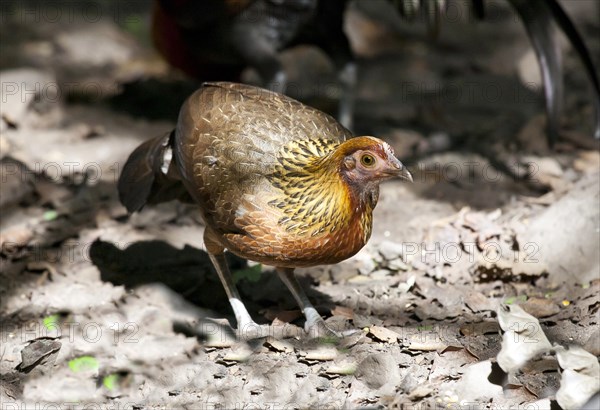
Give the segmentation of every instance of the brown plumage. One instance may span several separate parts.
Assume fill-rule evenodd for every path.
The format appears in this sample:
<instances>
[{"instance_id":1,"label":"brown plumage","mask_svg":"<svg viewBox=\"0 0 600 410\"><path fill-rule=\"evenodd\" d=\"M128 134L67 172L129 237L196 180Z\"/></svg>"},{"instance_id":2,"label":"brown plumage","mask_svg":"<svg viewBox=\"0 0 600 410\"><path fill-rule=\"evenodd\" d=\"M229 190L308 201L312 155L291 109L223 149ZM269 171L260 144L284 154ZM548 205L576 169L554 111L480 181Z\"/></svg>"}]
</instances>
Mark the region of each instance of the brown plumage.
<instances>
[{"instance_id":1,"label":"brown plumage","mask_svg":"<svg viewBox=\"0 0 600 410\"><path fill-rule=\"evenodd\" d=\"M225 249L245 258L274 266L301 306L307 318L307 328L324 328L324 324L300 288L293 275L293 268L335 263L351 257L365 245L371 234L372 212L377 202L380 182L393 176L411 180L409 173L395 157L389 145L374 137L352 137L349 131L328 115L282 95L254 87L231 83L206 83L188 99L181 109L176 129L173 133L145 143L130 156L119 181L119 196L130 212L138 210L145 204L177 198L185 200L191 197L199 206L205 225L205 242L207 250L227 291L240 328L253 324L232 283L223 255Z\"/></svg>"}]
</instances>

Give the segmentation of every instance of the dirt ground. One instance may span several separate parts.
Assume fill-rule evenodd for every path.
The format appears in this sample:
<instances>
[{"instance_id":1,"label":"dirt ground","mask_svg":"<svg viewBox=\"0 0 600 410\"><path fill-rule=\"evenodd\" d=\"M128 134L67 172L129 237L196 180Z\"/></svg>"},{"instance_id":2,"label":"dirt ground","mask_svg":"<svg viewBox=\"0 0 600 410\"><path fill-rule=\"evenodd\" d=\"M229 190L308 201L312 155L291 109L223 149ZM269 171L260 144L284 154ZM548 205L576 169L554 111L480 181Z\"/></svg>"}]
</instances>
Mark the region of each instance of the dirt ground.
<instances>
[{"instance_id":1,"label":"dirt ground","mask_svg":"<svg viewBox=\"0 0 600 410\"><path fill-rule=\"evenodd\" d=\"M593 112L589 84L573 50L563 41L566 89L563 131L556 146L548 148L538 67L521 23L505 2L494 1L488 21L472 22L465 14L444 20L439 38L430 42L421 21L409 24L387 10L385 0L353 6L347 16L347 28L360 63L354 132L386 138L413 174L415 183L385 182L375 214L373 238L358 255L337 265L300 270L301 283L330 326L359 331L341 340L310 340L302 333L303 317L272 269L232 257L229 262L244 300L257 323L273 325L270 337L238 342L231 333L232 312L202 245L202 225L195 207L177 203L160 204L130 216L118 202L115 183L125 159L138 143L172 129L181 101L199 85L168 68L155 54L149 42L149 5L144 2L2 2L0 73L2 85L0 235L0 409L114 408L299 409L310 408L577 408L597 391L600 375L597 358L600 353L600 157L598 140L592 139ZM298 98L333 112L338 91L331 63L315 49L300 47L282 55ZM592 56L600 56L599 2L582 0L562 2L583 34Z\"/></svg>"}]
</instances>

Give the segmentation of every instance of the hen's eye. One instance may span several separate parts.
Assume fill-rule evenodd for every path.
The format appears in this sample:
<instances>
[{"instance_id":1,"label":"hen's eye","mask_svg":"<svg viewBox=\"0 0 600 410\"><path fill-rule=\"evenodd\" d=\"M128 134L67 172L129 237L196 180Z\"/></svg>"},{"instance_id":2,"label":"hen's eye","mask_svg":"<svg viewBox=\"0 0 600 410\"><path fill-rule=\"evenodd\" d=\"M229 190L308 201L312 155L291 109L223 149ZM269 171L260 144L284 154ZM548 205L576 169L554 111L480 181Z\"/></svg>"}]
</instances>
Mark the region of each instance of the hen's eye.
<instances>
[{"instance_id":1,"label":"hen's eye","mask_svg":"<svg viewBox=\"0 0 600 410\"><path fill-rule=\"evenodd\" d=\"M376 161L374 156L370 154L363 154L361 158L361 164L366 167L371 167L375 165L375 161Z\"/></svg>"}]
</instances>

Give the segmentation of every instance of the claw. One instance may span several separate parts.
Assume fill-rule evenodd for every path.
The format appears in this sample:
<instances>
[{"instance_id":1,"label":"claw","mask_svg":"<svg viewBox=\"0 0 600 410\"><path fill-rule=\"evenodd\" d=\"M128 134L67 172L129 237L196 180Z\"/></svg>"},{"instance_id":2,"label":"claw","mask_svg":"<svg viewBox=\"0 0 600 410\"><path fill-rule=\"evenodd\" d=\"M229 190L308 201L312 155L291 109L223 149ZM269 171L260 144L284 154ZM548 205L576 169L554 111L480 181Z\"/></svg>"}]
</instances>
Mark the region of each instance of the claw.
<instances>
[{"instance_id":1,"label":"claw","mask_svg":"<svg viewBox=\"0 0 600 410\"><path fill-rule=\"evenodd\" d=\"M252 340L268 336L269 332L268 326L260 325L253 321L251 321L242 325L238 325L238 327L235 332L236 336L239 340Z\"/></svg>"},{"instance_id":2,"label":"claw","mask_svg":"<svg viewBox=\"0 0 600 410\"><path fill-rule=\"evenodd\" d=\"M307 322L305 328L306 333L308 334L311 339L321 338L328 339L341 339L350 336L359 332L359 330L355 329L351 329L342 331L338 331L331 329L322 319L311 325Z\"/></svg>"},{"instance_id":3,"label":"claw","mask_svg":"<svg viewBox=\"0 0 600 410\"><path fill-rule=\"evenodd\" d=\"M320 338L340 338L342 337L340 333L332 329L326 325L324 321L321 320L309 326L307 321L306 325L305 330L311 339Z\"/></svg>"}]
</instances>

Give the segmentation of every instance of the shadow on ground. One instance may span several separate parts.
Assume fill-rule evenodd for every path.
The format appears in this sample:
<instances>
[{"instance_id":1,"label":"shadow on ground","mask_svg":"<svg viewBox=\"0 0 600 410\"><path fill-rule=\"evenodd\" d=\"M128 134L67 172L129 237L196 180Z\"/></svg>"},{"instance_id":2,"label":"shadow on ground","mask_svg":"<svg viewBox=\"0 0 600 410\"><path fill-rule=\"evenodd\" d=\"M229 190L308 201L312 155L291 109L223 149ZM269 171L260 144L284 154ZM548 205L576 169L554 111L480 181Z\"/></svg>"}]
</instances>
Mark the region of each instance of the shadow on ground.
<instances>
[{"instance_id":1,"label":"shadow on ground","mask_svg":"<svg viewBox=\"0 0 600 410\"><path fill-rule=\"evenodd\" d=\"M90 260L100 270L101 280L117 286L122 285L131 289L145 284L162 283L198 307L214 311L218 317L232 318L232 312L224 290L206 252L191 246L186 246L182 249L176 248L163 241L145 241L137 242L122 250L111 243L97 239L90 247ZM267 271L257 280L239 279L238 289L250 313L257 322L264 322L262 311L275 305L288 309L297 309L291 294L273 272ZM319 300L318 307L334 307L329 296L311 288L310 277L300 277L299 280L312 300ZM247 261L228 252L227 258L230 269L233 273L248 267Z\"/></svg>"}]
</instances>

